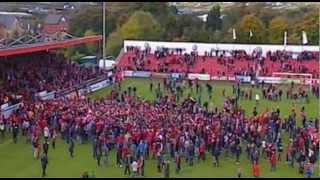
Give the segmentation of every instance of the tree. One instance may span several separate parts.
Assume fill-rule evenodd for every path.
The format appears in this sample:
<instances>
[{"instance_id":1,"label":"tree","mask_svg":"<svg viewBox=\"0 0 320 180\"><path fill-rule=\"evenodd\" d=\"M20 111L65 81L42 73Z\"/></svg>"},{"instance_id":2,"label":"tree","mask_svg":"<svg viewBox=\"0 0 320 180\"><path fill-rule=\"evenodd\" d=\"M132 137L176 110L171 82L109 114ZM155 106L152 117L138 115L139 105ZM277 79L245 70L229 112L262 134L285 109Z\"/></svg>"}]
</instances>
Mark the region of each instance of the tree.
<instances>
[{"instance_id":1,"label":"tree","mask_svg":"<svg viewBox=\"0 0 320 180\"><path fill-rule=\"evenodd\" d=\"M106 16L106 36L107 38L109 34L115 30L116 30L117 26L117 18L113 15L115 14L109 13L107 11Z\"/></svg>"},{"instance_id":2,"label":"tree","mask_svg":"<svg viewBox=\"0 0 320 180\"><path fill-rule=\"evenodd\" d=\"M273 19L272 19L269 26L268 30L269 32L269 42L273 44L279 44L283 43L284 33L286 31L288 31L288 22L285 18L281 17L277 17Z\"/></svg>"},{"instance_id":3,"label":"tree","mask_svg":"<svg viewBox=\"0 0 320 180\"><path fill-rule=\"evenodd\" d=\"M164 15L162 14L167 14L169 12L169 8L168 7L167 2L144 2L143 1L142 6L140 10L142 11L149 12L154 16L156 17L157 16Z\"/></svg>"},{"instance_id":4,"label":"tree","mask_svg":"<svg viewBox=\"0 0 320 180\"><path fill-rule=\"evenodd\" d=\"M177 32L177 36L180 37L185 40L189 39L196 39L193 37L191 38L191 36L196 36L197 35L197 31L204 26L204 23L198 18L194 16L190 15L185 15L181 16L178 16L177 19L176 24L177 22L177 27L175 31ZM194 32L196 34L192 35L194 34L190 32L186 32L189 31L189 30Z\"/></svg>"},{"instance_id":5,"label":"tree","mask_svg":"<svg viewBox=\"0 0 320 180\"><path fill-rule=\"evenodd\" d=\"M177 37L181 37L181 32L180 32L176 16L172 15L169 15L164 21L162 26L165 31L165 40L170 41L171 41L175 38Z\"/></svg>"},{"instance_id":6,"label":"tree","mask_svg":"<svg viewBox=\"0 0 320 180\"><path fill-rule=\"evenodd\" d=\"M183 36L182 36L184 40L189 41L196 42L198 38L198 29L191 27L187 26L189 27L185 27L183 31Z\"/></svg>"},{"instance_id":7,"label":"tree","mask_svg":"<svg viewBox=\"0 0 320 180\"><path fill-rule=\"evenodd\" d=\"M221 30L225 33L226 33L232 28L236 28L233 26L238 25L244 15L249 14L248 10L247 12L247 7L242 3L240 3L240 5L237 4L233 6L226 8L223 13L224 14L223 21L223 30Z\"/></svg>"},{"instance_id":8,"label":"tree","mask_svg":"<svg viewBox=\"0 0 320 180\"><path fill-rule=\"evenodd\" d=\"M270 8L264 7L266 8L264 8L259 11L258 12L257 16L260 20L261 18L262 23L267 27L269 27L272 19L276 18L276 17L280 16L279 14L279 10L277 10Z\"/></svg>"},{"instance_id":9,"label":"tree","mask_svg":"<svg viewBox=\"0 0 320 180\"><path fill-rule=\"evenodd\" d=\"M97 46L97 44L95 43L88 43L90 44L86 44L86 49L89 54L96 54L98 49ZM94 32L90 29L89 29L85 32L84 36L89 36L97 34Z\"/></svg>"},{"instance_id":10,"label":"tree","mask_svg":"<svg viewBox=\"0 0 320 180\"><path fill-rule=\"evenodd\" d=\"M69 60L71 60L72 57L75 52L75 48L73 47L69 47L65 49L64 53L64 57Z\"/></svg>"},{"instance_id":11,"label":"tree","mask_svg":"<svg viewBox=\"0 0 320 180\"><path fill-rule=\"evenodd\" d=\"M121 36L119 31L116 31L112 33L108 36L107 40L106 51L107 51L106 53L107 55L111 55L115 56L118 55L122 46L123 40L122 36Z\"/></svg>"},{"instance_id":12,"label":"tree","mask_svg":"<svg viewBox=\"0 0 320 180\"><path fill-rule=\"evenodd\" d=\"M209 11L206 23L207 29L211 30L213 32L217 30L221 30L222 28L222 21L221 17L220 6L218 5L215 6L214 5L210 11Z\"/></svg>"},{"instance_id":13,"label":"tree","mask_svg":"<svg viewBox=\"0 0 320 180\"><path fill-rule=\"evenodd\" d=\"M150 13L145 12L141 11L136 11L120 29L120 33L123 39L133 39L140 40L138 39L145 40L161 40L162 34L162 30L160 25L153 17Z\"/></svg>"},{"instance_id":14,"label":"tree","mask_svg":"<svg viewBox=\"0 0 320 180\"><path fill-rule=\"evenodd\" d=\"M252 15L247 15L243 17L240 23L239 30L240 28L239 38L240 42L247 43L264 43L268 40L265 37L266 31L265 33L264 27L260 19ZM252 31L253 35L250 39L250 36L249 38L250 30Z\"/></svg>"},{"instance_id":15,"label":"tree","mask_svg":"<svg viewBox=\"0 0 320 180\"><path fill-rule=\"evenodd\" d=\"M296 44L301 44L300 36L299 36L295 33L292 33L288 34L288 44L293 44L298 45Z\"/></svg>"},{"instance_id":16,"label":"tree","mask_svg":"<svg viewBox=\"0 0 320 180\"><path fill-rule=\"evenodd\" d=\"M100 34L102 34L102 25L103 17L102 8L86 8L82 10L81 10L73 15L70 20L69 29L70 33L75 36L82 37L87 29L91 29L94 32Z\"/></svg>"},{"instance_id":17,"label":"tree","mask_svg":"<svg viewBox=\"0 0 320 180\"><path fill-rule=\"evenodd\" d=\"M163 31L160 25L153 17L150 13L141 11L137 11L131 16L130 17L127 22L126 22L116 31L110 34L107 40L107 53L111 55L115 56L119 53L122 46L123 40L129 39L134 40L161 40Z\"/></svg>"},{"instance_id":18,"label":"tree","mask_svg":"<svg viewBox=\"0 0 320 180\"><path fill-rule=\"evenodd\" d=\"M222 41L222 36L223 38L222 33L222 31L215 31L214 33L210 35L210 42L213 42L218 43Z\"/></svg>"},{"instance_id":19,"label":"tree","mask_svg":"<svg viewBox=\"0 0 320 180\"><path fill-rule=\"evenodd\" d=\"M306 14L300 22L297 22L295 26L294 27L296 35L297 36L301 37L302 31L305 31L307 34L309 44L314 44L314 45L319 43L319 15L317 11ZM300 40L300 42L299 45L301 42Z\"/></svg>"}]
</instances>

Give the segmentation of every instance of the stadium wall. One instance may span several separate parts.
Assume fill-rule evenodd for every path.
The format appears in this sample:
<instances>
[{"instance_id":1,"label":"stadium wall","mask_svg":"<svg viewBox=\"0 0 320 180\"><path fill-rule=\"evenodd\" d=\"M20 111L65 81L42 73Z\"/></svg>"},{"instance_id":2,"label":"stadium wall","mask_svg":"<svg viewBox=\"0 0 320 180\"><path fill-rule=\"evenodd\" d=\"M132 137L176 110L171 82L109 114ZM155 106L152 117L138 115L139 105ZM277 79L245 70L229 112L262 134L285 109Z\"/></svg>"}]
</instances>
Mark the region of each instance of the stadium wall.
<instances>
[{"instance_id":1,"label":"stadium wall","mask_svg":"<svg viewBox=\"0 0 320 180\"><path fill-rule=\"evenodd\" d=\"M302 78L304 79L298 78L300 79L293 78L271 77L265 77L259 76L261 77L257 77L258 84L265 80L265 83L272 84L289 84L293 81L294 83L306 85L316 84L320 84L320 79L312 79ZM251 77L249 76L211 76L208 74L201 74L191 73L186 75L187 79L193 80L196 79L206 81L212 80L221 81L234 81L238 80L244 83L250 83L251 81ZM155 78L162 78L160 79L167 78L178 78L178 77L183 75L184 74L176 73L161 73L142 71L123 71L122 74L123 77L134 77Z\"/></svg>"}]
</instances>

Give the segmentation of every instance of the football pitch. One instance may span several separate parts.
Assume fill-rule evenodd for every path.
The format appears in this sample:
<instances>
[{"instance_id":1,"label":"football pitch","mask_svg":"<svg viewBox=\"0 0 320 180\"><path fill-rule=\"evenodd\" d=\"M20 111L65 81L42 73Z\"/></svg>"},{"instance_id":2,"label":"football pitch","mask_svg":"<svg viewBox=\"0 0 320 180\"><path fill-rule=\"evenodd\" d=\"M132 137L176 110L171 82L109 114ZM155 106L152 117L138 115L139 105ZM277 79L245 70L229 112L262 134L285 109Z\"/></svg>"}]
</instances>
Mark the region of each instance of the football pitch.
<instances>
[{"instance_id":1,"label":"football pitch","mask_svg":"<svg viewBox=\"0 0 320 180\"><path fill-rule=\"evenodd\" d=\"M98 168L96 160L92 158L91 144L80 144L76 143L75 150L75 158L70 158L68 151L68 145L59 138L55 149L49 148L49 163L47 169L47 177L80 177L83 172L88 171L89 173L94 172L95 177L130 177L124 175L124 169L116 166L116 160L115 151L113 150L110 155L108 165L99 167ZM40 160L34 160L31 144L26 144L24 137L19 138L17 144L12 144L11 134L6 134L5 140L0 142L0 177L41 177L41 169ZM243 142L242 153L239 166L235 162L235 157L227 157L223 151L221 158L220 167L213 167L211 154L207 151L206 161L195 162L191 168L183 160L181 174L175 174L174 169L174 164L171 160L170 169L170 177L226 177L235 178L238 166L242 167L242 177L252 177L251 166L251 162L246 158L245 145ZM297 115L303 105L307 116L313 120L318 114L318 100L309 94L310 102L307 104L299 101L287 100L284 93L282 101L269 101L261 99L257 108L258 112L262 112L267 109L271 110L275 108L279 107L280 111L280 116L285 119L291 111L293 107L296 109ZM285 155L283 151L281 160L277 165L277 170L274 172L270 172L270 166L268 160L261 158L260 163L261 173L261 177L278 177L282 178L297 177L304 177L298 171L296 162L294 168L289 167L285 160ZM142 79L126 79L122 84L122 91L126 90L129 86L137 88L137 96L150 101L154 100L156 95L154 91L152 93L149 88L150 83L153 82L154 90L157 86L159 80ZM232 86L230 83L216 82L210 82L213 86L212 99L210 102L216 107L222 108L224 97L221 95L224 88L226 96L232 96ZM163 173L157 173L156 160L147 160L145 166L145 177L163 177ZM240 106L246 110L246 115L251 117L253 108L256 105L254 100L248 100L240 99ZM111 91L111 86L91 94L90 97L94 99L98 99L106 97ZM209 96L203 84L201 99L202 103L209 100ZM196 101L199 96L196 92L186 88L184 95L191 94ZM313 173L313 177L319 177L319 167L317 164ZM287 133L282 133L285 148L288 141ZM262 97L261 90L254 88L253 95L257 93ZM297 123L301 125L300 116L298 116ZM243 85L242 88L250 88L250 86ZM287 88L284 85L283 89Z\"/></svg>"}]
</instances>

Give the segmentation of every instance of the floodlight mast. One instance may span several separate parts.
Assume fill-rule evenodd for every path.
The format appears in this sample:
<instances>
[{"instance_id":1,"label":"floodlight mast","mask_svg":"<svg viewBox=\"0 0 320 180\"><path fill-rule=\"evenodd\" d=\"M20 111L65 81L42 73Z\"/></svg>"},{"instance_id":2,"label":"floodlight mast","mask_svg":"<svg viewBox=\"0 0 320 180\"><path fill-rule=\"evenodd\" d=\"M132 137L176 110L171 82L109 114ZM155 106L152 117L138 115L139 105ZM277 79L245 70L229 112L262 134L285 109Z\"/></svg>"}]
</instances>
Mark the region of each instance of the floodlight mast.
<instances>
[{"instance_id":1,"label":"floodlight mast","mask_svg":"<svg viewBox=\"0 0 320 180\"><path fill-rule=\"evenodd\" d=\"M106 56L105 52L106 54L105 47L106 49L105 38L105 33L106 29L105 24L105 14L106 16L105 9L106 11L105 6L105 2L103 2L103 67L104 69L106 65L105 62Z\"/></svg>"}]
</instances>

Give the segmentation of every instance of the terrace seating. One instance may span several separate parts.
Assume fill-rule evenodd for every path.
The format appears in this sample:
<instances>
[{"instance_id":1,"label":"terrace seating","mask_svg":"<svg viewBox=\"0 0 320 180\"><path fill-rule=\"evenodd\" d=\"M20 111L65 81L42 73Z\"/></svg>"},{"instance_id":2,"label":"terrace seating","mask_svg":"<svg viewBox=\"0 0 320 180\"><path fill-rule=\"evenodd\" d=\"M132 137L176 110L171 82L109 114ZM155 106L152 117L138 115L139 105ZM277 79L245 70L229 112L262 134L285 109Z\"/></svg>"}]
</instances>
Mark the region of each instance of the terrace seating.
<instances>
[{"instance_id":1,"label":"terrace seating","mask_svg":"<svg viewBox=\"0 0 320 180\"><path fill-rule=\"evenodd\" d=\"M37 93L45 90L49 92L61 90L72 87L86 81L94 78L104 73L104 71L100 69L81 67L74 64L70 64L62 57L55 57L42 54L38 54L22 59L6 59L0 60L0 78L3 81L2 86L0 93L0 105L7 102L12 100L15 95L22 95L26 99L31 100L34 93Z\"/></svg>"},{"instance_id":2,"label":"terrace seating","mask_svg":"<svg viewBox=\"0 0 320 180\"><path fill-rule=\"evenodd\" d=\"M129 70L141 70L157 72L165 72L206 73L212 75L218 75L233 76L236 74L247 74L254 73L257 68L257 64L260 62L262 69L259 75L267 76L271 76L273 72L284 72L305 73L309 73L313 74L314 78L319 78L319 71L317 58L319 55L312 51L313 56L306 56L309 58L302 58L305 52L301 53L298 57L298 60L293 59L292 56L285 53L280 53L277 51L273 53L269 52L265 58L264 56L262 61L258 61L257 57L239 53L231 57L221 56L223 57L211 56L200 56L194 55L195 60L194 62L190 62L187 57L189 54L182 55L176 52L168 53L161 57L157 57L157 54L147 53L144 51L140 51L136 49L129 49L129 51L125 52L119 60L118 67Z\"/></svg>"}]
</instances>

